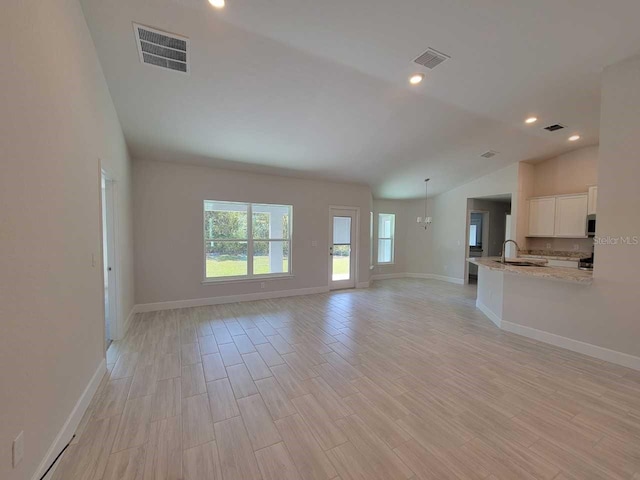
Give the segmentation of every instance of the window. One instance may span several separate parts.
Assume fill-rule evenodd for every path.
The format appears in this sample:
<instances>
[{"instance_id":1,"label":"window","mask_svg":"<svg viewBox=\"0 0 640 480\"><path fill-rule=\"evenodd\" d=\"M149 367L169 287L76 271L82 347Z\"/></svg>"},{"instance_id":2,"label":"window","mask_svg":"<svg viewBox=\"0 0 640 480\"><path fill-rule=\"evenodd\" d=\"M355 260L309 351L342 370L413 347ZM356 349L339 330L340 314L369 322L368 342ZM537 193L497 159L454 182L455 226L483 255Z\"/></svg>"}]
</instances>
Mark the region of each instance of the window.
<instances>
[{"instance_id":1,"label":"window","mask_svg":"<svg viewBox=\"0 0 640 480\"><path fill-rule=\"evenodd\" d=\"M378 215L378 264L388 264L394 262L394 247L395 225L395 214L384 214L382 213Z\"/></svg>"},{"instance_id":2,"label":"window","mask_svg":"<svg viewBox=\"0 0 640 480\"><path fill-rule=\"evenodd\" d=\"M473 212L470 214L469 237L469 246L473 247L482 248L483 217L483 213L479 212Z\"/></svg>"},{"instance_id":3,"label":"window","mask_svg":"<svg viewBox=\"0 0 640 480\"><path fill-rule=\"evenodd\" d=\"M214 280L291 275L291 229L292 205L253 204L204 200L205 280Z\"/></svg>"},{"instance_id":4,"label":"window","mask_svg":"<svg viewBox=\"0 0 640 480\"><path fill-rule=\"evenodd\" d=\"M479 246L477 244L477 225L470 225L469 236L469 245L473 247Z\"/></svg>"}]
</instances>

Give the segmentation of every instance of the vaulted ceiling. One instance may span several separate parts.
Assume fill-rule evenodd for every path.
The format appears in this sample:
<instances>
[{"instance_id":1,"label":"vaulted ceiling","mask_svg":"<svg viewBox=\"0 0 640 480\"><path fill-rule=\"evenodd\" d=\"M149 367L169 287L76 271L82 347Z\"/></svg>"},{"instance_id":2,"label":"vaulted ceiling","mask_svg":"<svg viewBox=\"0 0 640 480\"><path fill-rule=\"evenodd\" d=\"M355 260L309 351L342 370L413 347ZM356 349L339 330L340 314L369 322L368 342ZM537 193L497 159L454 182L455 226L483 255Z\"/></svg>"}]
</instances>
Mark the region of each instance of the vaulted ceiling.
<instances>
[{"instance_id":1,"label":"vaulted ceiling","mask_svg":"<svg viewBox=\"0 0 640 480\"><path fill-rule=\"evenodd\" d=\"M377 198L412 198L422 195L424 177L431 177L430 192L436 194L517 161L543 158L598 142L601 71L605 66L640 52L640 3L636 0L386 0L227 0L227 7L217 11L205 0L80 0L133 158L181 162L370 184ZM189 37L191 48L191 74L185 75L143 65L138 58L132 21ZM412 62L430 46L452 57L432 71ZM409 86L407 79L413 72L424 72L427 79L418 87ZM550 134L541 127L560 122L569 128ZM479 156L490 149L500 153L489 160ZM582 136L580 142L569 143L567 137L576 132ZM540 121L526 126L523 120L534 114Z\"/></svg>"}]
</instances>

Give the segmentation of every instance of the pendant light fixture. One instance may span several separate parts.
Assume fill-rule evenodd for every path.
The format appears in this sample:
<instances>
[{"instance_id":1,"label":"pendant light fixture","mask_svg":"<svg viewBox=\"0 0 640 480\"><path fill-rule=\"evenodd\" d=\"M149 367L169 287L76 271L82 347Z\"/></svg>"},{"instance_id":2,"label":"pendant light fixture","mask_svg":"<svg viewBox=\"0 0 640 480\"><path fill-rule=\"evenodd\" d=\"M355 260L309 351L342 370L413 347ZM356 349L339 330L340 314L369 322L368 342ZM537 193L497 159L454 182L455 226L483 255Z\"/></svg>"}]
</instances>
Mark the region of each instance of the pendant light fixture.
<instances>
[{"instance_id":1,"label":"pendant light fixture","mask_svg":"<svg viewBox=\"0 0 640 480\"><path fill-rule=\"evenodd\" d=\"M425 206L424 217L417 217L417 223L426 230L428 227L432 222L432 217L427 216L427 207L428 187L428 183L430 179L428 178L426 179L425 180Z\"/></svg>"}]
</instances>

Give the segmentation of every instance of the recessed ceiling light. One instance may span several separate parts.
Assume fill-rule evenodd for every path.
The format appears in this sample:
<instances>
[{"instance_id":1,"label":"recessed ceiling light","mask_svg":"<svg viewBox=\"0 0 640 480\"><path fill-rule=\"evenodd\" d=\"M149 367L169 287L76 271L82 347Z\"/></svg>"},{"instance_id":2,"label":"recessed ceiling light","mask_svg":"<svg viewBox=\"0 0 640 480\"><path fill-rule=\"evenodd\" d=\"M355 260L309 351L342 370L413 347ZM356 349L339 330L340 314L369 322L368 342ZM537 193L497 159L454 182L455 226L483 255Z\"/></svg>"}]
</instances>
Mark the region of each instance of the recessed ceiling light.
<instances>
[{"instance_id":1,"label":"recessed ceiling light","mask_svg":"<svg viewBox=\"0 0 640 480\"><path fill-rule=\"evenodd\" d=\"M525 120L525 123L530 124L532 124L538 121L537 117L530 117Z\"/></svg>"},{"instance_id":2,"label":"recessed ceiling light","mask_svg":"<svg viewBox=\"0 0 640 480\"><path fill-rule=\"evenodd\" d=\"M569 141L574 142L580 139L581 138L580 135L574 135L568 138Z\"/></svg>"},{"instance_id":3,"label":"recessed ceiling light","mask_svg":"<svg viewBox=\"0 0 640 480\"><path fill-rule=\"evenodd\" d=\"M209 3L214 7L219 9L225 7L225 0L209 0Z\"/></svg>"},{"instance_id":4,"label":"recessed ceiling light","mask_svg":"<svg viewBox=\"0 0 640 480\"><path fill-rule=\"evenodd\" d=\"M424 80L425 76L424 74L420 73L419 74L415 74L410 77L409 80L410 84L414 85L418 85L419 84Z\"/></svg>"}]
</instances>

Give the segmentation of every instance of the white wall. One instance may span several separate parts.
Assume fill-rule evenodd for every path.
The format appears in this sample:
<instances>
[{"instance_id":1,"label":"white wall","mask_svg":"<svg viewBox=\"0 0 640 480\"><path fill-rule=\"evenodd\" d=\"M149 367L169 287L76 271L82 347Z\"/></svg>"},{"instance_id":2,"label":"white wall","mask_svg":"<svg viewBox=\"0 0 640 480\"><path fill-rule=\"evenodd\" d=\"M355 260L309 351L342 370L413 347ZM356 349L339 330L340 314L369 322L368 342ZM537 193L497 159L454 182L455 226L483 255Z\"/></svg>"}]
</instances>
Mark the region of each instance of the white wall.
<instances>
[{"instance_id":1,"label":"white wall","mask_svg":"<svg viewBox=\"0 0 640 480\"><path fill-rule=\"evenodd\" d=\"M640 236L640 190L638 186L640 169L640 55L632 59L607 68L604 73L603 84L600 147L600 159L598 169L598 237ZM594 275L607 312L614 314L595 319L605 334L609 344L614 345L622 351L640 355L640 324L638 313L637 293L640 289L640 245L595 245L596 262Z\"/></svg>"},{"instance_id":2,"label":"white wall","mask_svg":"<svg viewBox=\"0 0 640 480\"><path fill-rule=\"evenodd\" d=\"M512 276L504 281L504 318L518 325L637 357L626 362L640 367L640 324L637 294L640 289L640 245L636 244L595 245L594 285L589 286ZM637 181L640 174L640 56L607 68L604 73L603 85L599 167L598 172L598 238L611 240L626 237L640 236L640 216L638 212L640 197Z\"/></svg>"},{"instance_id":3,"label":"white wall","mask_svg":"<svg viewBox=\"0 0 640 480\"><path fill-rule=\"evenodd\" d=\"M369 282L369 213L372 207L371 193L368 186L322 182L285 177L255 174L180 164L135 160L134 165L135 264L136 303L145 304L324 287L328 286L329 246L329 205L360 207L360 237L358 259L358 282ZM203 203L205 199L214 200L285 204L293 204L293 268L294 278L265 280L265 289L261 288L260 281L213 284L203 284ZM318 247L312 247L312 241L318 241Z\"/></svg>"},{"instance_id":4,"label":"white wall","mask_svg":"<svg viewBox=\"0 0 640 480\"><path fill-rule=\"evenodd\" d=\"M119 272L121 297L120 314L126 317L133 306L132 241L129 202L129 162L121 129L80 7L76 0L5 0L0 18L2 85L0 91L0 148L2 160L0 164L0 340L0 479L19 480L31 478L104 357L104 331L101 259L99 157L118 182ZM14 470L11 465L11 441L24 429L25 455L23 462ZM97 263L92 267L92 254Z\"/></svg>"}]
</instances>

